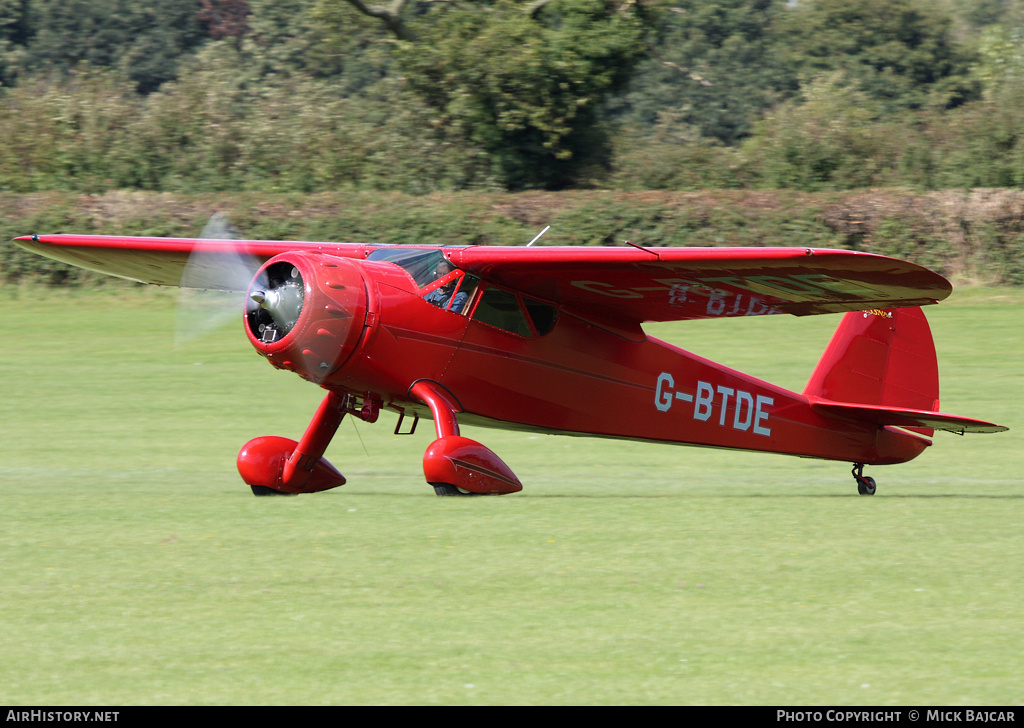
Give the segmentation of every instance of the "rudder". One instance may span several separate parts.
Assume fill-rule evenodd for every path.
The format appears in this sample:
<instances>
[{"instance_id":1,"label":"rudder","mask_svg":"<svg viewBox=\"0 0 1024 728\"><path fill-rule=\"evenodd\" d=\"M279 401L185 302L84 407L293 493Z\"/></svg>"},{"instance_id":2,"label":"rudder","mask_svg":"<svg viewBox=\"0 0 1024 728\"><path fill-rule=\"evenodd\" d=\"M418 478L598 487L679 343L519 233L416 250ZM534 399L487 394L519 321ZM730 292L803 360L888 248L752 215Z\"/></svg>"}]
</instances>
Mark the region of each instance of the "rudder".
<instances>
[{"instance_id":1,"label":"rudder","mask_svg":"<svg viewBox=\"0 0 1024 728\"><path fill-rule=\"evenodd\" d=\"M937 358L929 325L921 308L907 308L852 312L845 314L804 390L804 395L814 399L930 411L939 410L939 388Z\"/></svg>"}]
</instances>

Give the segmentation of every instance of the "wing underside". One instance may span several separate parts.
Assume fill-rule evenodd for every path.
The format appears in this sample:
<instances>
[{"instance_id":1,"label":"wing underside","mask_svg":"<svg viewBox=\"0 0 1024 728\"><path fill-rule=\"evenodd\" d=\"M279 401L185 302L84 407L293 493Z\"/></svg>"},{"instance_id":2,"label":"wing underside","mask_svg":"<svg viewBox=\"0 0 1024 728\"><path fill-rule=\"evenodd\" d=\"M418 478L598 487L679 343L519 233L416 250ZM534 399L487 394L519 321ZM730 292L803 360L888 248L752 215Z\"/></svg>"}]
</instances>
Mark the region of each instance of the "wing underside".
<instances>
[{"instance_id":1,"label":"wing underside","mask_svg":"<svg viewBox=\"0 0 1024 728\"><path fill-rule=\"evenodd\" d=\"M948 297L952 287L943 277L921 266L883 256L850 251L788 248L512 248L472 247L450 252L450 257L458 266L492 282L596 316L627 322L662 321L777 314L805 315L928 305Z\"/></svg>"},{"instance_id":2,"label":"wing underside","mask_svg":"<svg viewBox=\"0 0 1024 728\"><path fill-rule=\"evenodd\" d=\"M644 322L781 314L805 315L928 305L948 297L952 287L941 275L917 265L888 257L851 251L796 248L647 248L435 246L421 246L443 250L456 266L486 281L562 307L583 316L635 327ZM348 243L218 240L75 235L35 235L15 239L17 244L36 253L91 270L150 284L233 290L246 284L231 273L241 257L259 264L280 253L290 251L318 252L343 257L363 258L380 246Z\"/></svg>"},{"instance_id":3,"label":"wing underside","mask_svg":"<svg viewBox=\"0 0 1024 728\"><path fill-rule=\"evenodd\" d=\"M79 235L35 235L16 238L15 243L32 252L85 269L148 284L222 290L244 290L250 280L238 276L239 267L252 268L252 273L264 262L280 253L297 250L326 252L343 257L362 256L367 246L343 243L288 242L251 240L222 240Z\"/></svg>"}]
</instances>

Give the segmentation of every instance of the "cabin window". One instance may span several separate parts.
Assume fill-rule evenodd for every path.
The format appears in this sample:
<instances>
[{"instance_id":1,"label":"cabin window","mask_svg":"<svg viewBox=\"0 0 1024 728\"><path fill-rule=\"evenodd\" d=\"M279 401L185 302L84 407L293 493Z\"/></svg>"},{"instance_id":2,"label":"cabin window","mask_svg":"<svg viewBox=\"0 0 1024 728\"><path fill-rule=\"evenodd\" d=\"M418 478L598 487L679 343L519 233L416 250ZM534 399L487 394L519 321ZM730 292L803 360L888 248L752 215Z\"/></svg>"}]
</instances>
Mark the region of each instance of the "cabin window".
<instances>
[{"instance_id":1,"label":"cabin window","mask_svg":"<svg viewBox=\"0 0 1024 728\"><path fill-rule=\"evenodd\" d=\"M523 302L532 322L538 336L542 336L550 332L554 327L557 317L557 310L554 306L531 299L523 298Z\"/></svg>"},{"instance_id":2,"label":"cabin window","mask_svg":"<svg viewBox=\"0 0 1024 728\"><path fill-rule=\"evenodd\" d=\"M477 295L475 302L469 301L472 306L473 318L484 323L522 337L543 336L555 328L555 321L558 317L558 309L548 303L543 303L530 298L521 298L513 293L485 285ZM474 287L480 282L474 281Z\"/></svg>"},{"instance_id":3,"label":"cabin window","mask_svg":"<svg viewBox=\"0 0 1024 728\"><path fill-rule=\"evenodd\" d=\"M531 299L521 298L517 295L488 285L478 296L473 313L474 319L524 337L541 336L547 333L553 328L557 315L556 307Z\"/></svg>"},{"instance_id":4,"label":"cabin window","mask_svg":"<svg viewBox=\"0 0 1024 728\"><path fill-rule=\"evenodd\" d=\"M509 332L526 337L531 336L532 332L517 297L513 294L493 287L487 287L483 292L474 311L473 318Z\"/></svg>"}]
</instances>

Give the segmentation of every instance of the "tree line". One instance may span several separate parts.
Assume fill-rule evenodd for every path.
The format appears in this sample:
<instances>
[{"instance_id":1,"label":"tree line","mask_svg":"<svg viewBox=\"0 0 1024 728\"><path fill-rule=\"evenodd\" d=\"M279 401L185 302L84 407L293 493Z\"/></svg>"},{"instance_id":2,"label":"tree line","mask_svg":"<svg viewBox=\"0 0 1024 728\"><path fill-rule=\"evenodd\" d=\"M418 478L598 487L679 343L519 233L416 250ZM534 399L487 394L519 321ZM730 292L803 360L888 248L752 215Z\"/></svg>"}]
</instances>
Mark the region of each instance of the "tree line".
<instances>
[{"instance_id":1,"label":"tree line","mask_svg":"<svg viewBox=\"0 0 1024 728\"><path fill-rule=\"evenodd\" d=\"M101 193L110 190L299 192L376 190L420 194L441 190L620 189L788 189L812 191L894 186L926 190L1024 186L1024 0L392 0L385 6L357 0L0 0L0 191L20 193L53 190Z\"/></svg>"}]
</instances>

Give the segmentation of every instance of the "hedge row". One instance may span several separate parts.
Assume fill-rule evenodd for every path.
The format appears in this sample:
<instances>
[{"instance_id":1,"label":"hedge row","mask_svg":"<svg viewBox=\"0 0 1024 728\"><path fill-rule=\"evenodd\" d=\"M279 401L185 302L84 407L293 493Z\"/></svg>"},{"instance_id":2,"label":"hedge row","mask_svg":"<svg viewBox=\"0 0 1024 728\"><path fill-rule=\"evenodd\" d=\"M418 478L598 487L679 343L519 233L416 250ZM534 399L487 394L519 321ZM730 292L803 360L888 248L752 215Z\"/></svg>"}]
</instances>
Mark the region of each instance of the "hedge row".
<instances>
[{"instance_id":1,"label":"hedge row","mask_svg":"<svg viewBox=\"0 0 1024 728\"><path fill-rule=\"evenodd\" d=\"M206 195L136 192L79 195L68 193L0 194L0 236L8 240L18 235L63 232L123 235L197 236L214 213L221 212L246 238L375 242L395 244L524 245L546 225L552 226L539 245L620 245L627 241L650 246L783 246L844 248L893 255L920 263L960 281L1002 285L1024 285L1024 191L1001 189L961 191L916 192L887 190L816 193L785 191L620 192L600 191L505 193L450 193L419 197L395 193L361 192L296 195L234 194ZM38 281L56 285L100 285L105 278L44 259L7 243L0 245L0 279L7 283Z\"/></svg>"}]
</instances>

